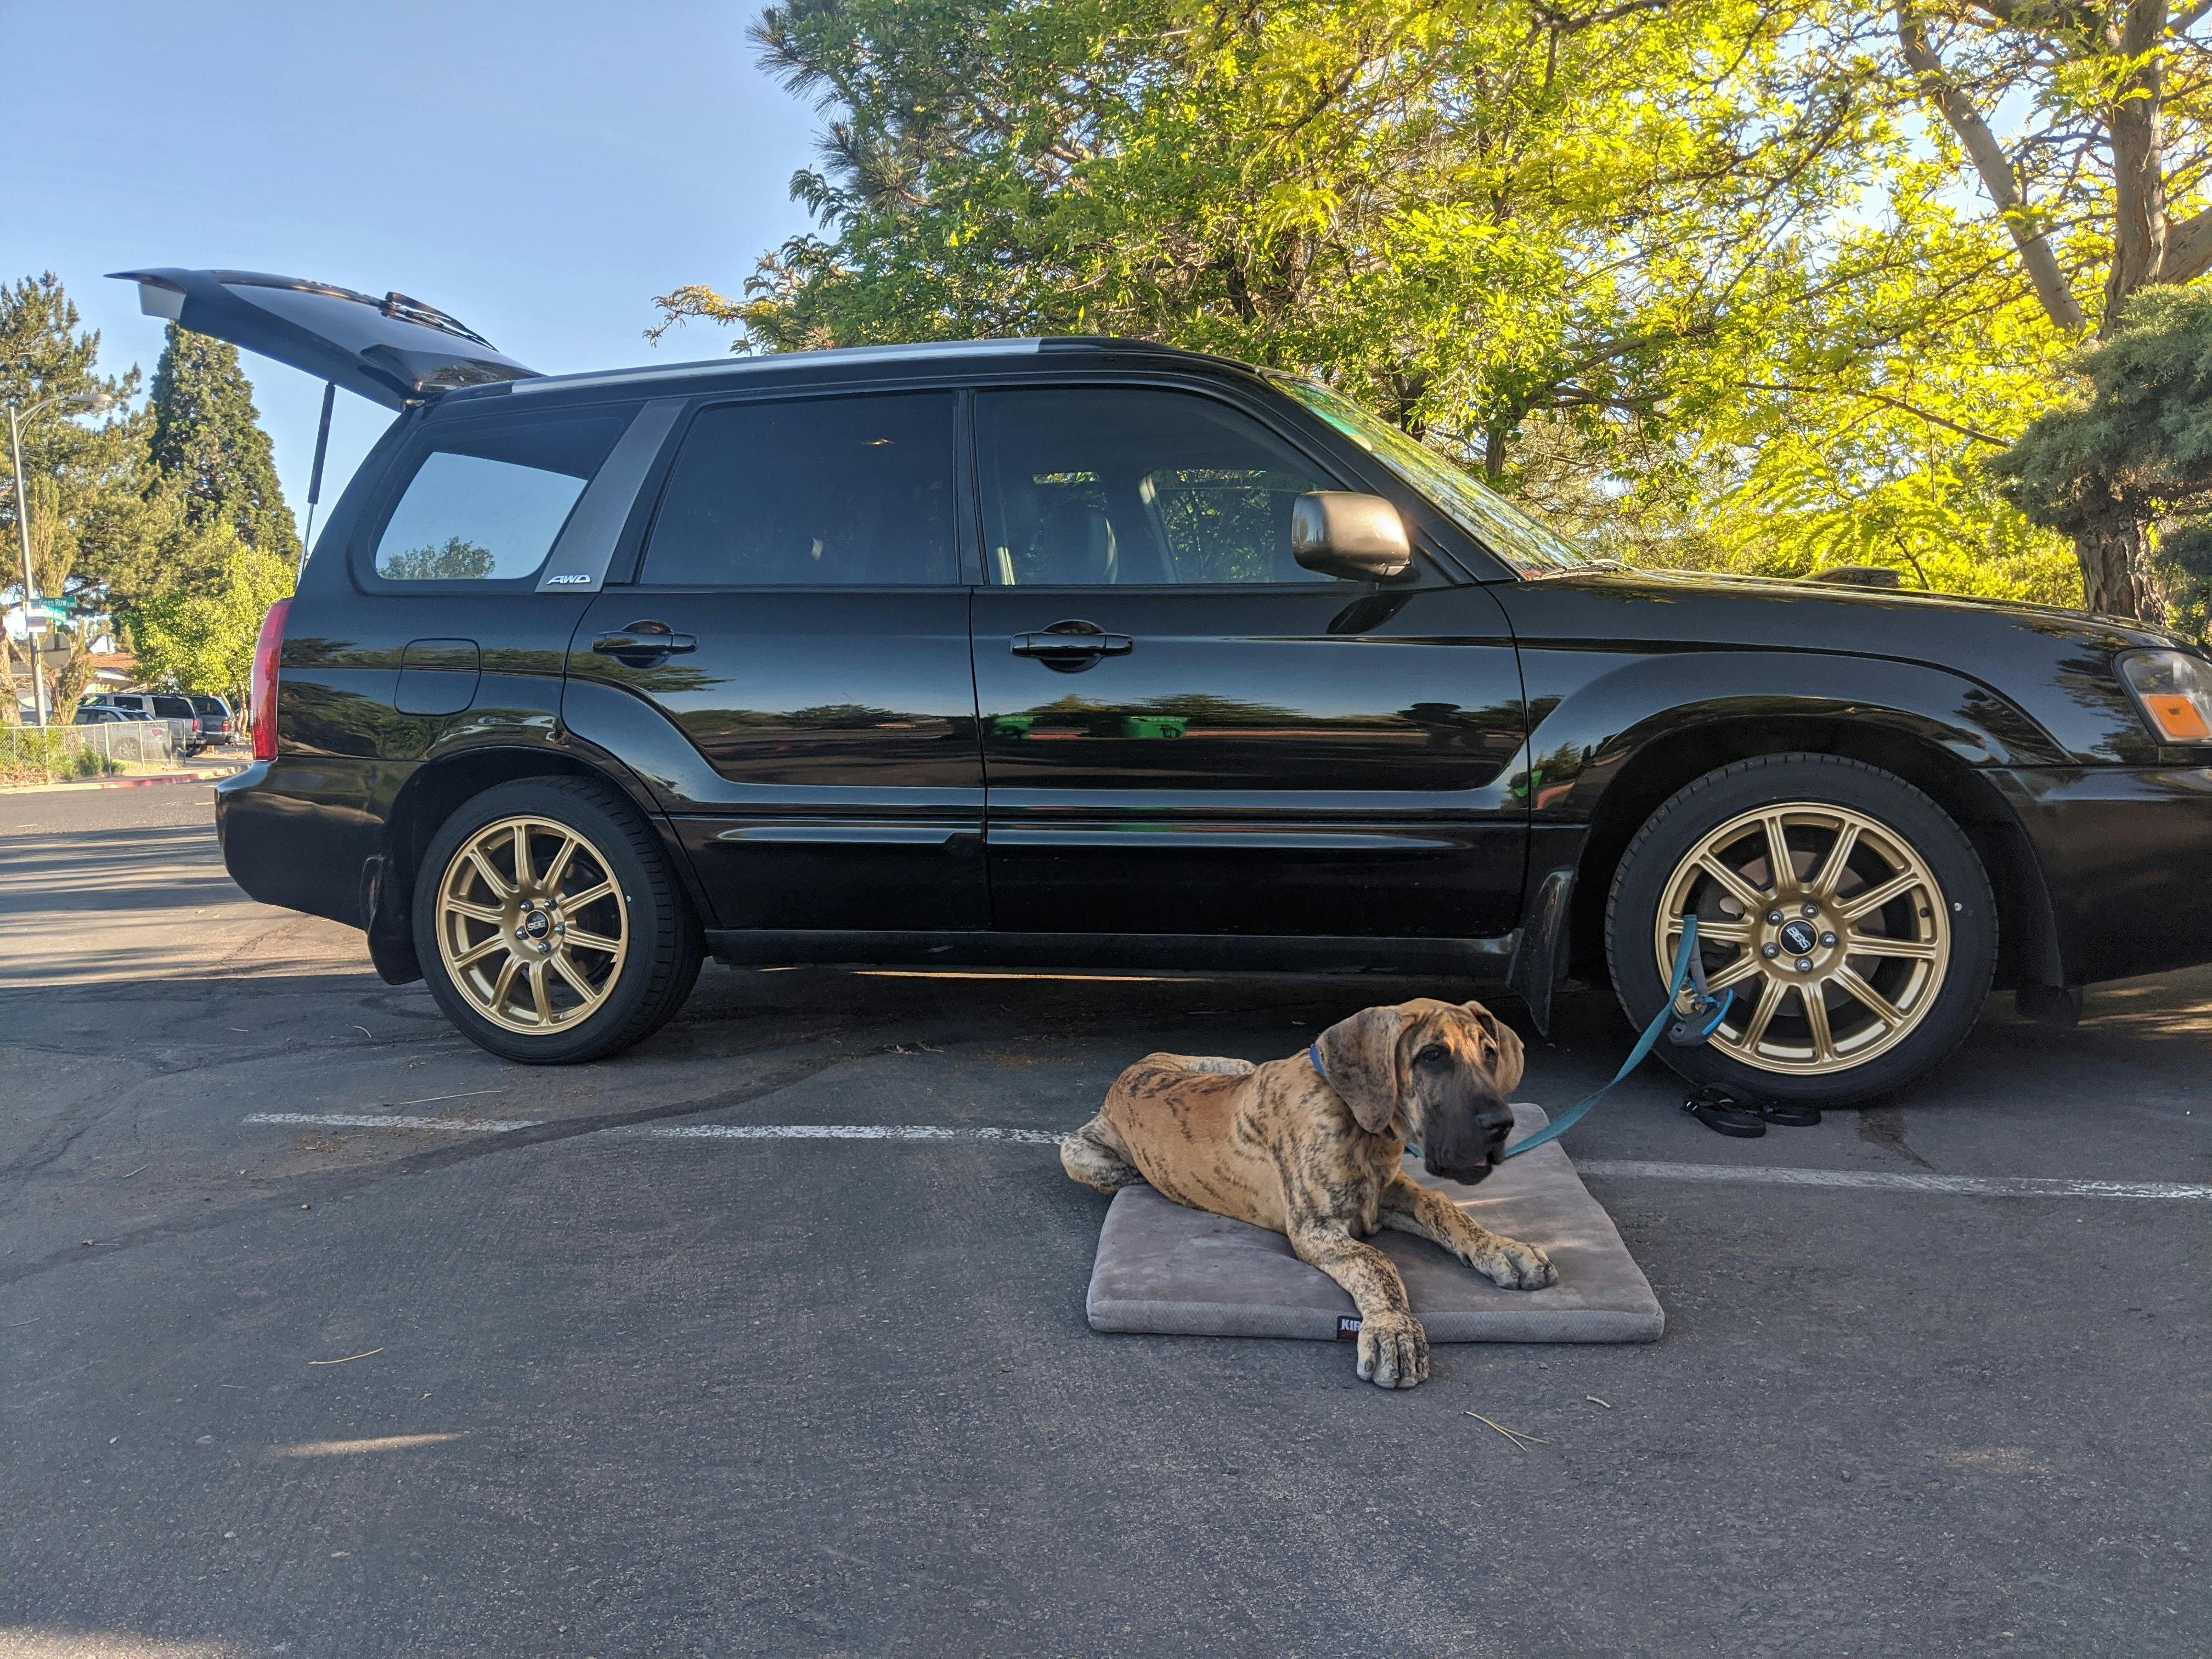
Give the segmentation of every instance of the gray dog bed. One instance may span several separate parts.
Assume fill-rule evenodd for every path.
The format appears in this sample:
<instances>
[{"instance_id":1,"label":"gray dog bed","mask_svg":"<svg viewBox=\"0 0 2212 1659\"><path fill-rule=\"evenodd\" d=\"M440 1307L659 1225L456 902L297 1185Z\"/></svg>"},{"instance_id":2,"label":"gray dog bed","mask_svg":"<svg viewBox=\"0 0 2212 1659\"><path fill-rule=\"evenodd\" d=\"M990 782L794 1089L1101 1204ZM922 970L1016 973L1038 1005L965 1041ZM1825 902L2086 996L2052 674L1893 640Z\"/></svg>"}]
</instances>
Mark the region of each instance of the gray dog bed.
<instances>
[{"instance_id":1,"label":"gray dog bed","mask_svg":"<svg viewBox=\"0 0 2212 1659\"><path fill-rule=\"evenodd\" d=\"M1556 1285L1534 1292L1502 1291L1428 1242L1395 1231L1381 1231L1370 1240L1395 1263L1431 1340L1587 1343L1654 1341L1663 1331L1664 1313L1605 1211L1588 1193L1559 1142L1508 1161L1477 1188L1429 1176L1410 1155L1404 1164L1411 1177L1444 1194L1494 1232L1544 1247L1559 1271ZM1350 1297L1318 1271L1295 1259L1282 1235L1177 1205L1139 1184L1116 1193L1103 1224L1087 1298L1089 1322L1098 1330L1174 1334L1334 1340L1354 1310ZM1541 1108L1516 1103L1515 1134L1529 1134L1549 1122Z\"/></svg>"}]
</instances>

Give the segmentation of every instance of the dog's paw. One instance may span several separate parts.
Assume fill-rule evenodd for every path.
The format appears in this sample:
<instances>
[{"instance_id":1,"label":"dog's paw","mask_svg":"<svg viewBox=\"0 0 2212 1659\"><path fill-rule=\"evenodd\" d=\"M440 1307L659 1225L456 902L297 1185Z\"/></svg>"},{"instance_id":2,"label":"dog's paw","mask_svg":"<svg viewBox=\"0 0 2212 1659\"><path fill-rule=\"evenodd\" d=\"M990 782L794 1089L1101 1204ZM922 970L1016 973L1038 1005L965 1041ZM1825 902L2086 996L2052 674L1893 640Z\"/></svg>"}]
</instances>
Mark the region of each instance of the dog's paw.
<instances>
[{"instance_id":1,"label":"dog's paw","mask_svg":"<svg viewBox=\"0 0 2212 1659\"><path fill-rule=\"evenodd\" d=\"M1426 1380L1429 1370L1429 1351L1425 1329L1411 1315L1388 1313L1364 1319L1358 1340L1357 1375L1385 1389L1411 1389Z\"/></svg>"},{"instance_id":2,"label":"dog's paw","mask_svg":"<svg viewBox=\"0 0 2212 1659\"><path fill-rule=\"evenodd\" d=\"M1535 1246L1499 1237L1492 1246L1471 1258L1470 1264L1501 1288L1528 1291L1547 1288L1558 1281L1558 1272L1545 1251Z\"/></svg>"}]
</instances>

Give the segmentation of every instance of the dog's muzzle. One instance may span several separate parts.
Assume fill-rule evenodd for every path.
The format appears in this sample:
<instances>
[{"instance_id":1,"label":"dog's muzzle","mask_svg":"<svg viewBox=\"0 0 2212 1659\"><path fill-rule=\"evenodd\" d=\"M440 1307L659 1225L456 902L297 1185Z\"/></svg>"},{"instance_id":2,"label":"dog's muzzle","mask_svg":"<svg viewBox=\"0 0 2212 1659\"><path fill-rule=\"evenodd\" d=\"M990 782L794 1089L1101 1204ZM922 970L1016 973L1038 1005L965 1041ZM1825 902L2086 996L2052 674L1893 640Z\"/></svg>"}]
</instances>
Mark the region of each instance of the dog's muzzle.
<instances>
[{"instance_id":1,"label":"dog's muzzle","mask_svg":"<svg viewBox=\"0 0 2212 1659\"><path fill-rule=\"evenodd\" d=\"M1429 1174L1466 1185L1475 1184L1488 1177L1504 1159L1504 1149L1514 1122L1510 1106L1501 1101L1486 1101L1467 1115L1468 1121L1455 1132L1443 1137L1431 1136L1423 1149L1424 1168Z\"/></svg>"}]
</instances>

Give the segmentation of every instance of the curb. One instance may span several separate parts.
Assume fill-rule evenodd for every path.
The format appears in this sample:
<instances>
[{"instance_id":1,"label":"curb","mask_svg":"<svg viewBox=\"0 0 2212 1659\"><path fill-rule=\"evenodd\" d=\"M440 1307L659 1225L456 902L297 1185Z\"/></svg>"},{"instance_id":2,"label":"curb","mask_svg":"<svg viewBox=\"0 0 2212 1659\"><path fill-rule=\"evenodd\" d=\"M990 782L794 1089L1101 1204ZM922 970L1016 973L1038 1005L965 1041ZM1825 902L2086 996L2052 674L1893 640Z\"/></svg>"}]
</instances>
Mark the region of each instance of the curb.
<instances>
[{"instance_id":1,"label":"curb","mask_svg":"<svg viewBox=\"0 0 2212 1659\"><path fill-rule=\"evenodd\" d=\"M243 764L208 770L172 773L90 781L24 786L0 788L0 793L8 795L71 792L134 787L189 781L213 781L238 775L246 769Z\"/></svg>"}]
</instances>

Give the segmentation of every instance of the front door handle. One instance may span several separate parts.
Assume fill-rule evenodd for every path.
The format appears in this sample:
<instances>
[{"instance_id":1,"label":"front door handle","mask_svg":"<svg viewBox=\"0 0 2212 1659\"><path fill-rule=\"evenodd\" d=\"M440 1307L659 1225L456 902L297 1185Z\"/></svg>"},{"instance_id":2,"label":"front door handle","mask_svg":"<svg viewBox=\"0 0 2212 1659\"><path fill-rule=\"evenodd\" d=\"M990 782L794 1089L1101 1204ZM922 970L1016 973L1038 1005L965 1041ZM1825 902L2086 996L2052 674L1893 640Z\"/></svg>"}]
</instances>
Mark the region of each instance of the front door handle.
<instances>
[{"instance_id":1,"label":"front door handle","mask_svg":"<svg viewBox=\"0 0 2212 1659\"><path fill-rule=\"evenodd\" d=\"M1104 657L1127 654L1134 648L1131 636L1105 632L1092 623L1078 620L1060 621L1043 631L1015 635L1011 641L1012 654L1043 660L1048 666L1073 668L1088 665Z\"/></svg>"},{"instance_id":2,"label":"front door handle","mask_svg":"<svg viewBox=\"0 0 2212 1659\"><path fill-rule=\"evenodd\" d=\"M600 634L593 639L591 648L595 653L609 656L633 668L650 667L671 654L694 653L697 646L696 636L672 630L667 624L654 620L632 623L623 630Z\"/></svg>"}]
</instances>

